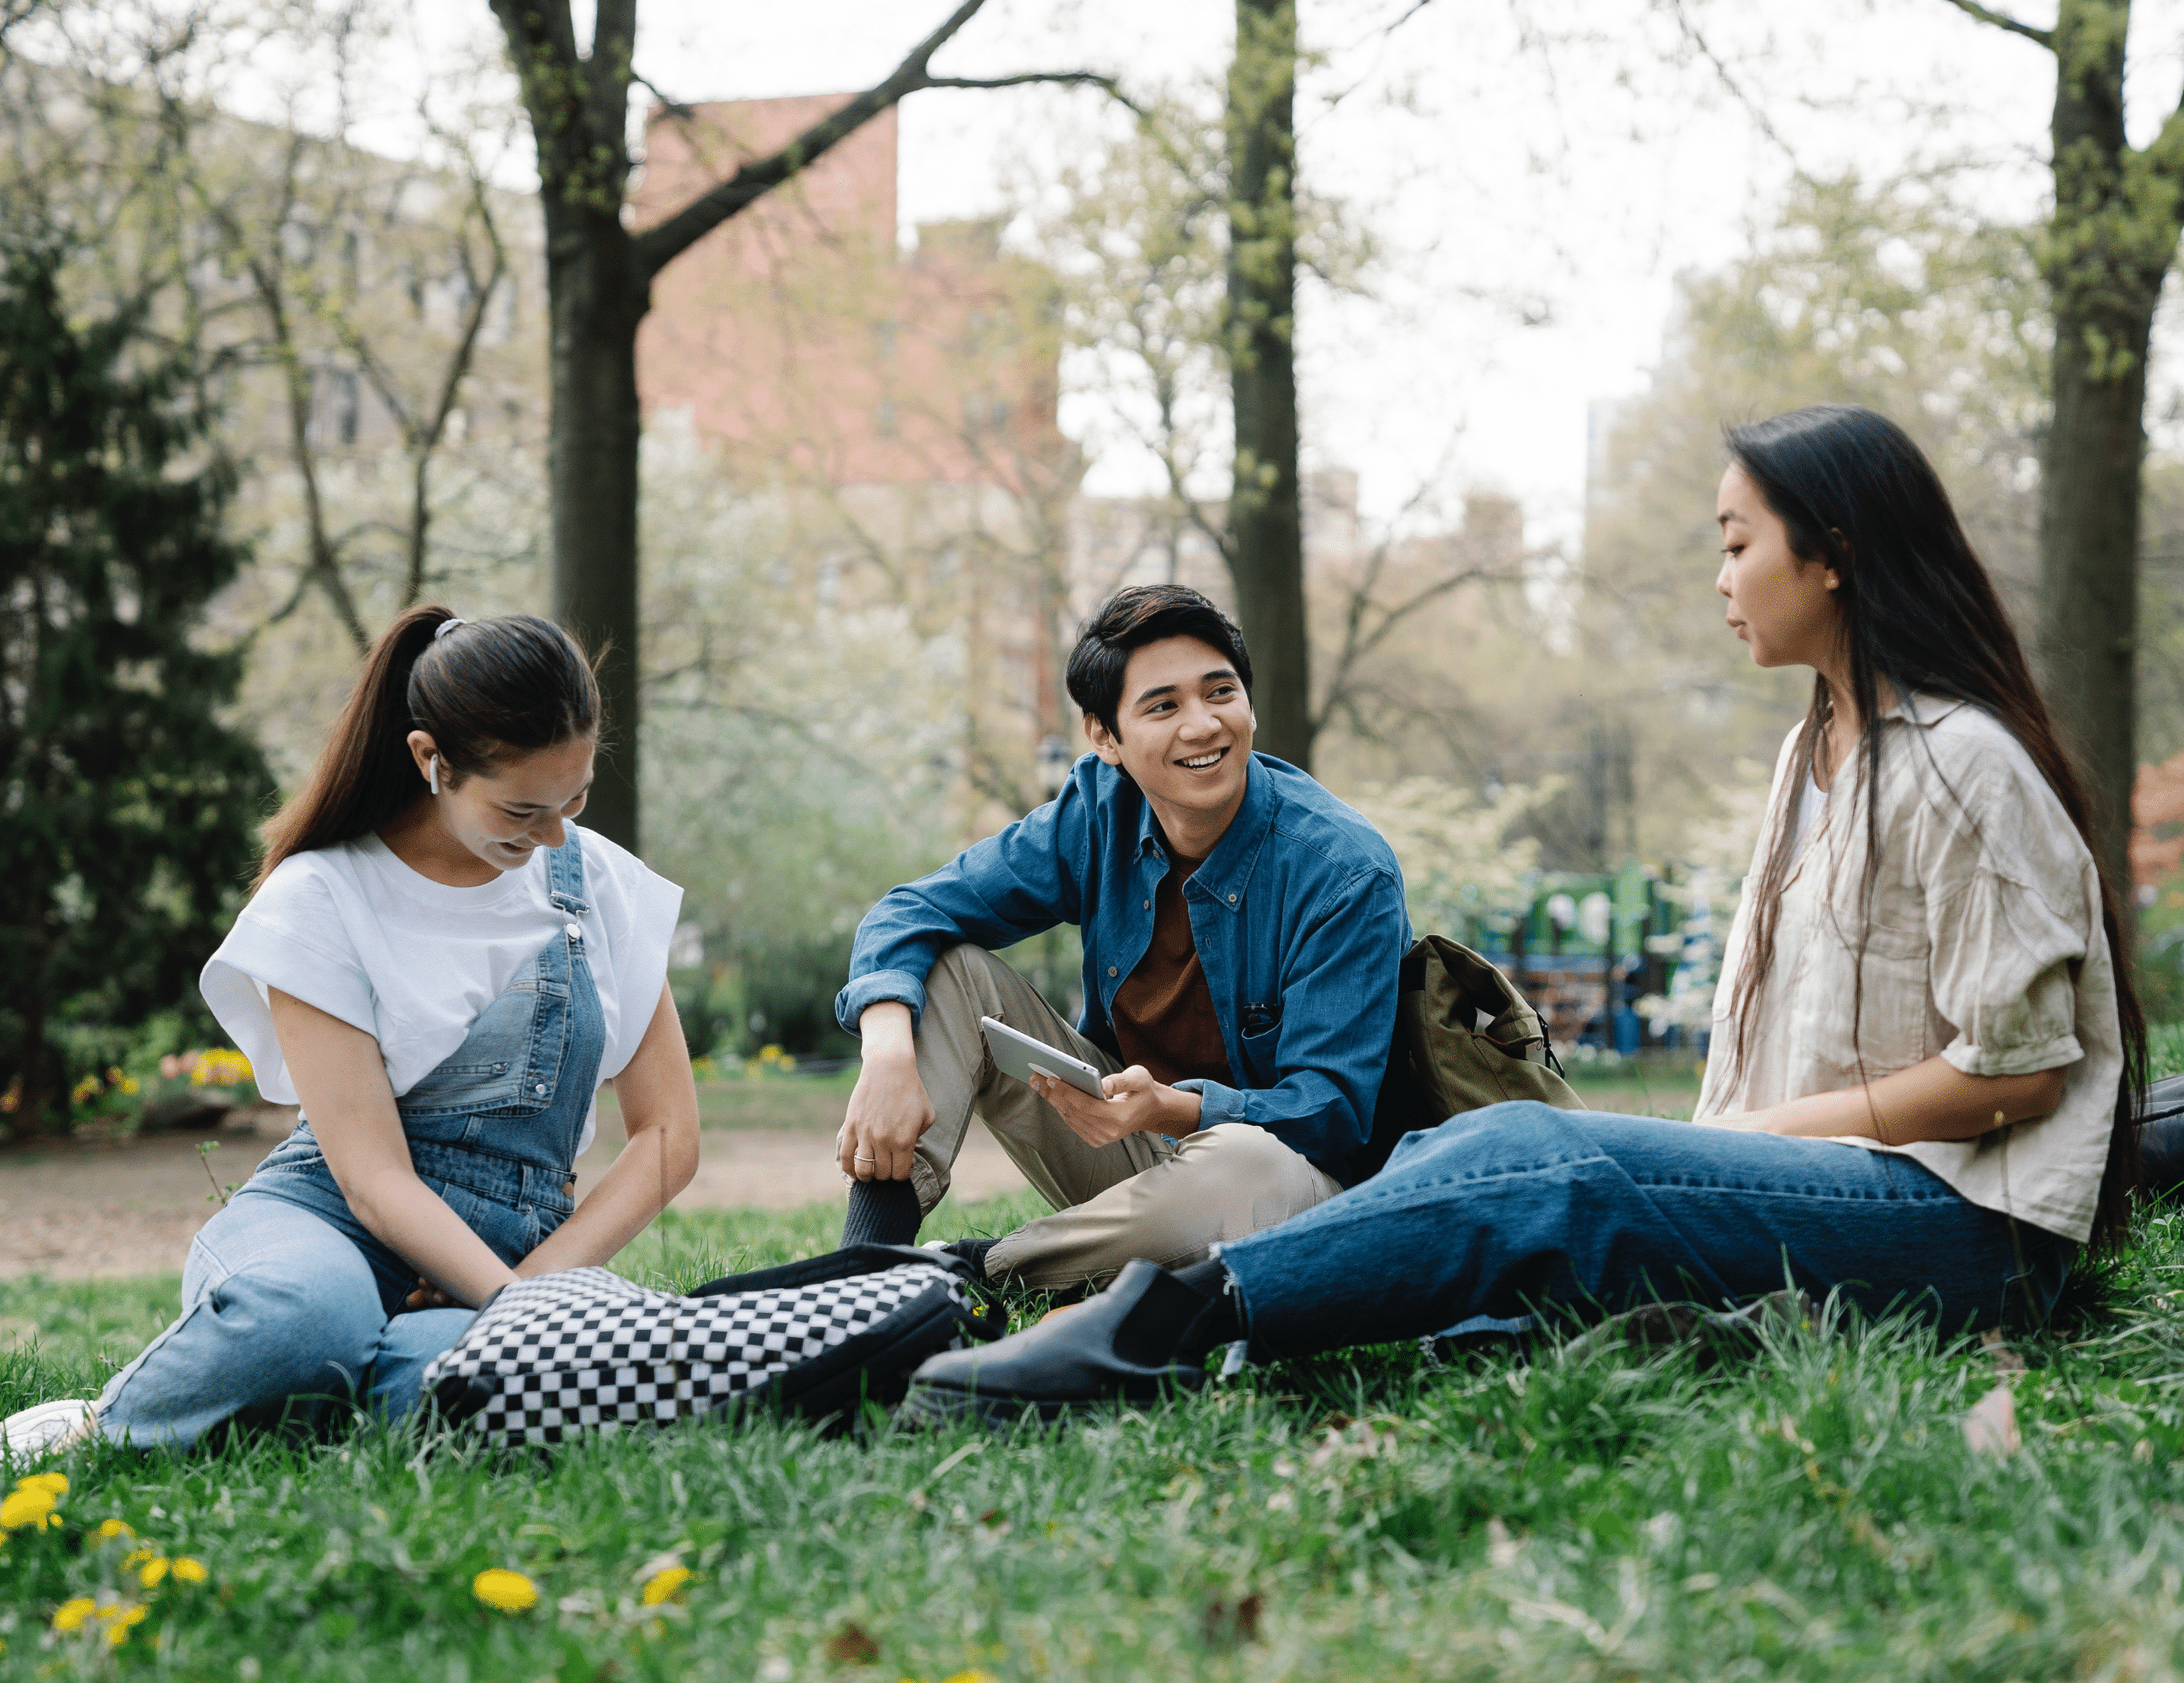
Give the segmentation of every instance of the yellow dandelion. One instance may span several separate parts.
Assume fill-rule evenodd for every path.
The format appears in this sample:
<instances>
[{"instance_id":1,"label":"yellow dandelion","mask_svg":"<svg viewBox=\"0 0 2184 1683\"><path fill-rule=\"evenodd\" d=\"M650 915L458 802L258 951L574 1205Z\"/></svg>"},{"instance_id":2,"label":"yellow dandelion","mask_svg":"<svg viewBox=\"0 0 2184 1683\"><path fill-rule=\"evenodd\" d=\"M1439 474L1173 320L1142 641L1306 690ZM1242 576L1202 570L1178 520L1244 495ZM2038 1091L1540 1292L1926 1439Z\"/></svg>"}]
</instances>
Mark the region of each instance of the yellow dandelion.
<instances>
[{"instance_id":1,"label":"yellow dandelion","mask_svg":"<svg viewBox=\"0 0 2184 1683\"><path fill-rule=\"evenodd\" d=\"M156 1556L142 1564L138 1573L140 1581L145 1588L155 1587L167 1575L172 1564L167 1558Z\"/></svg>"},{"instance_id":2,"label":"yellow dandelion","mask_svg":"<svg viewBox=\"0 0 2184 1683\"><path fill-rule=\"evenodd\" d=\"M18 1480L14 1487L16 1491L31 1490L44 1490L57 1498L67 1494L70 1487L67 1476L59 1473L44 1473L26 1476Z\"/></svg>"},{"instance_id":3,"label":"yellow dandelion","mask_svg":"<svg viewBox=\"0 0 2184 1683\"><path fill-rule=\"evenodd\" d=\"M120 1083L121 1090L125 1095L131 1096L136 1095L141 1091L141 1084L138 1079L133 1077L125 1077Z\"/></svg>"},{"instance_id":4,"label":"yellow dandelion","mask_svg":"<svg viewBox=\"0 0 2184 1683\"><path fill-rule=\"evenodd\" d=\"M122 1571L129 1571L158 1557L158 1550L149 1547L139 1547L125 1555L119 1563Z\"/></svg>"},{"instance_id":5,"label":"yellow dandelion","mask_svg":"<svg viewBox=\"0 0 2184 1683\"><path fill-rule=\"evenodd\" d=\"M118 1647L127 1640L130 1628L146 1619L149 1610L137 1604L110 1604L98 1610L97 1616L103 1627L106 1643L109 1648Z\"/></svg>"},{"instance_id":6,"label":"yellow dandelion","mask_svg":"<svg viewBox=\"0 0 2184 1683\"><path fill-rule=\"evenodd\" d=\"M10 1531L28 1527L44 1527L60 1523L55 1511L58 1504L57 1494L47 1489L18 1489L0 1501L0 1530Z\"/></svg>"},{"instance_id":7,"label":"yellow dandelion","mask_svg":"<svg viewBox=\"0 0 2184 1683\"><path fill-rule=\"evenodd\" d=\"M103 1543L117 1540L133 1540L136 1535L131 1526L117 1518L110 1518L102 1522L91 1535L94 1542Z\"/></svg>"},{"instance_id":8,"label":"yellow dandelion","mask_svg":"<svg viewBox=\"0 0 2184 1683\"><path fill-rule=\"evenodd\" d=\"M206 1581L209 1576L209 1570L202 1561L190 1557L177 1557L171 1561L171 1576L177 1581L195 1583Z\"/></svg>"},{"instance_id":9,"label":"yellow dandelion","mask_svg":"<svg viewBox=\"0 0 2184 1683\"><path fill-rule=\"evenodd\" d=\"M77 1597L65 1602L55 1610L51 1622L51 1628L58 1632L71 1633L81 1629L85 1622L96 1610L96 1603L89 1597Z\"/></svg>"},{"instance_id":10,"label":"yellow dandelion","mask_svg":"<svg viewBox=\"0 0 2184 1683\"><path fill-rule=\"evenodd\" d=\"M655 1573L645 1581L641 1594L642 1603L647 1606L655 1606L674 1596L694 1576L690 1569L678 1564Z\"/></svg>"},{"instance_id":11,"label":"yellow dandelion","mask_svg":"<svg viewBox=\"0 0 2184 1683\"><path fill-rule=\"evenodd\" d=\"M499 1610L512 1613L526 1610L537 1604L540 1595L535 1582L524 1574L507 1569L491 1568L479 1572L473 1580L473 1589L477 1599Z\"/></svg>"},{"instance_id":12,"label":"yellow dandelion","mask_svg":"<svg viewBox=\"0 0 2184 1683\"><path fill-rule=\"evenodd\" d=\"M1001 1683L995 1674L982 1668L973 1668L958 1672L944 1680L944 1683Z\"/></svg>"}]
</instances>

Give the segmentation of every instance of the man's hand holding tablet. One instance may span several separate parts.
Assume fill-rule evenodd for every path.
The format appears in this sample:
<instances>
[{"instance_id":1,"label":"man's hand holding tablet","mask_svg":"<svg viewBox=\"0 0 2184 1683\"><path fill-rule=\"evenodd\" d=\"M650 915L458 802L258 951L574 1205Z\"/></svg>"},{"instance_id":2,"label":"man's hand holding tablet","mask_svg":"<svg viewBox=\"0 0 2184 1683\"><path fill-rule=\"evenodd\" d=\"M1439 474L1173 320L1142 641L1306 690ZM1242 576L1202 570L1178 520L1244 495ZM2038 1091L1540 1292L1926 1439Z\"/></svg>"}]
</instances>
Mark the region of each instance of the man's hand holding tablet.
<instances>
[{"instance_id":1,"label":"man's hand holding tablet","mask_svg":"<svg viewBox=\"0 0 2184 1683\"><path fill-rule=\"evenodd\" d=\"M981 1018L982 1030L998 1071L1025 1081L1084 1143L1100 1148L1137 1132L1151 1132L1178 1138L1197 1132L1200 1109L1199 1095L1156 1082L1146 1069L1136 1065L1105 1078L1093 1067L986 1016Z\"/></svg>"}]
</instances>

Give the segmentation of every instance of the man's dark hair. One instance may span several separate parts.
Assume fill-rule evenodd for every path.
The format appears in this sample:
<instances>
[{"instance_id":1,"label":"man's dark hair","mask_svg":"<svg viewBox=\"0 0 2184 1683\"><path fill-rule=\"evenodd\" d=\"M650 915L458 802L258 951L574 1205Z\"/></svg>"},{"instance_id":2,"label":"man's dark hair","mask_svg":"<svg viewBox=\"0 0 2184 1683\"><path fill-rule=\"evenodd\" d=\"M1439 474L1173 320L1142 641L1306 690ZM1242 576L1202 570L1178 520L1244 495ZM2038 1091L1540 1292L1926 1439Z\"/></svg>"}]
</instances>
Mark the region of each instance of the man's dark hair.
<instances>
[{"instance_id":1,"label":"man's dark hair","mask_svg":"<svg viewBox=\"0 0 2184 1683\"><path fill-rule=\"evenodd\" d=\"M1098 719L1111 735L1119 735L1116 723L1126 665L1133 650L1175 635L1194 637L1221 653L1235 673L1248 697L1252 686L1252 667L1240 629L1208 597L1188 587L1170 584L1127 587L1101 604L1085 624L1067 664L1067 692L1083 711Z\"/></svg>"}]
</instances>

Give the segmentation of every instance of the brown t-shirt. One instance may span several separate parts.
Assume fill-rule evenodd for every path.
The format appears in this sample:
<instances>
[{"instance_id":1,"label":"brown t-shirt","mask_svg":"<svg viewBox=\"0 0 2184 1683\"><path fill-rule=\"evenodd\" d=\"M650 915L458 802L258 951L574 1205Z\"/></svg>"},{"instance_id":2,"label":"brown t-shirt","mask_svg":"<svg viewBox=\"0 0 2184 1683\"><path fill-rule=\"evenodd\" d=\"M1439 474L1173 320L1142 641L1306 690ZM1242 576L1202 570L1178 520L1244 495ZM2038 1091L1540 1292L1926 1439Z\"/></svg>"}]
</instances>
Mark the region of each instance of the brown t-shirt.
<instances>
[{"instance_id":1,"label":"brown t-shirt","mask_svg":"<svg viewBox=\"0 0 2184 1683\"><path fill-rule=\"evenodd\" d=\"M1154 928L1147 951L1116 992L1110 1014L1124 1065L1142 1065L1156 1080L1166 1085L1189 1077L1228 1082L1233 1079L1217 1017L1194 938L1182 885L1203 861L1185 859L1170 850L1171 869L1154 893Z\"/></svg>"}]
</instances>

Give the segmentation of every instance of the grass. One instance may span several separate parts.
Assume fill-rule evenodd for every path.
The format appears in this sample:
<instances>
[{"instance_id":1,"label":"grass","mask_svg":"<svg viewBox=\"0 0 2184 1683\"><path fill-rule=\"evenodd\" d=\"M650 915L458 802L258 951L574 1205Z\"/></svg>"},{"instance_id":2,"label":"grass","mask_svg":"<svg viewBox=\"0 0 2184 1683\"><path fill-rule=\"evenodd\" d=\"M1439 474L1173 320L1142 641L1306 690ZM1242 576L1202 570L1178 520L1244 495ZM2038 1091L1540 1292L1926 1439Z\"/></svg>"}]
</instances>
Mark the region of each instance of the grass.
<instances>
[{"instance_id":1,"label":"grass","mask_svg":"<svg viewBox=\"0 0 2184 1683\"><path fill-rule=\"evenodd\" d=\"M1779 1333L1757 1360L1703 1373L1689 1357L1537 1343L1434 1362L1409 1346L1269 1369L1172 1405L1000 1436L706 1425L518 1458L363 1425L320 1445L256 1439L190 1458L77 1452L58 1529L15 1531L0 1553L0 1678L543 1680L1067 1679L1896 1679L2169 1678L2184 1666L2184 1214L2145 1215L2135 1246L2101 1274L2087 1316L2000 1355L1896 1321ZM0 1285L0 1325L32 1341L0 1357L0 1409L93 1387L173 1303L168 1281ZM672 1213L620 1259L627 1273L679 1282L827 1248L839 1215L818 1209L787 1214ZM92 1529L107 1518L210 1568L207 1581L145 1587ZM1998 1384L2013 1385L2024 1446L2002 1459L1972 1454L1960 1421ZM122 1646L49 1628L69 1598L103 1594L148 1610ZM488 1565L528 1573L543 1599L514 1615L482 1606L469 1586ZM1002 1228L1031 1211L1028 1198L939 1213L934 1233ZM674 1600L648 1608L639 1587L671 1558L693 1573ZM2162 1066L2184 1062L2184 1035L2169 1037Z\"/></svg>"},{"instance_id":2,"label":"grass","mask_svg":"<svg viewBox=\"0 0 2184 1683\"><path fill-rule=\"evenodd\" d=\"M821 1076L738 1077L701 1082L698 1088L701 1127L707 1129L790 1129L831 1132L840 1125L857 1072L852 1068ZM601 1090L598 1101L604 1127L618 1116L611 1088Z\"/></svg>"}]
</instances>

